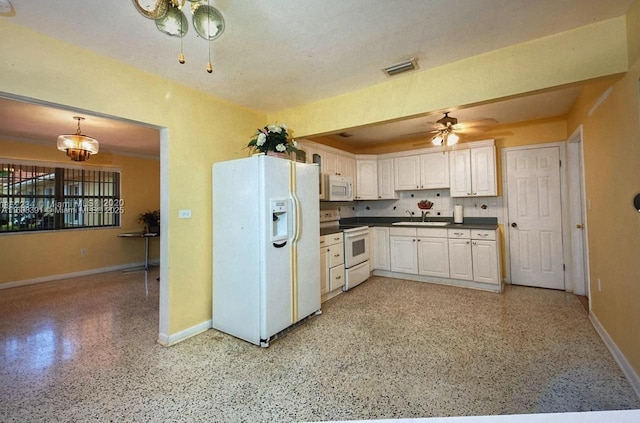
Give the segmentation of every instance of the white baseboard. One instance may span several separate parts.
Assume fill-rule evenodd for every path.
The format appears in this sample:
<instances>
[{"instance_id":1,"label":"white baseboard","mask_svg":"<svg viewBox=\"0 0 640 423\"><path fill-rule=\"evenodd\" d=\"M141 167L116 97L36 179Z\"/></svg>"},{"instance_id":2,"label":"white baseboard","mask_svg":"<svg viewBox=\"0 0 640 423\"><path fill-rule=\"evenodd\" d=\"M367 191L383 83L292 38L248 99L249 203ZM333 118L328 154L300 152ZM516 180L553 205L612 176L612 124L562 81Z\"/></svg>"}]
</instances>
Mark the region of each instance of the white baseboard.
<instances>
[{"instance_id":1,"label":"white baseboard","mask_svg":"<svg viewBox=\"0 0 640 423\"><path fill-rule=\"evenodd\" d=\"M179 332L171 335L160 333L158 339L158 343L164 346L171 346L176 344L189 338L205 331L212 327L212 320L208 320Z\"/></svg>"},{"instance_id":2,"label":"white baseboard","mask_svg":"<svg viewBox=\"0 0 640 423\"><path fill-rule=\"evenodd\" d=\"M589 312L589 317L592 324L609 350L634 390L639 399L640 397L640 376L635 371L621 351L593 313Z\"/></svg>"},{"instance_id":3,"label":"white baseboard","mask_svg":"<svg viewBox=\"0 0 640 423\"><path fill-rule=\"evenodd\" d=\"M59 280L91 275L96 274L109 272L144 266L144 262L138 262L136 263L130 263L81 271L62 274L52 275L36 278L4 283L0 283L0 290L22 286L35 284ZM154 263L150 260L150 264Z\"/></svg>"}]
</instances>

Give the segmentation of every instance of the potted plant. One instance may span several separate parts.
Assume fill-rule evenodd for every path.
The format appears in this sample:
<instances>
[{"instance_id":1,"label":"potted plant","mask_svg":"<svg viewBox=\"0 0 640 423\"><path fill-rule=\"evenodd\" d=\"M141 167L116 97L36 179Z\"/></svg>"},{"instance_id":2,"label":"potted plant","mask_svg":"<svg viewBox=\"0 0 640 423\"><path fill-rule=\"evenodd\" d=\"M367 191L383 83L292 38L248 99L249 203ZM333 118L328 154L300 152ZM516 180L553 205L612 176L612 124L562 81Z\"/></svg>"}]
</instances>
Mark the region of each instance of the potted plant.
<instances>
[{"instance_id":1,"label":"potted plant","mask_svg":"<svg viewBox=\"0 0 640 423\"><path fill-rule=\"evenodd\" d=\"M293 152L297 152L297 143L294 139L288 140L288 129L285 124L273 124L257 130L247 147L254 153L264 153L272 155L284 156L285 157Z\"/></svg>"},{"instance_id":2,"label":"potted plant","mask_svg":"<svg viewBox=\"0 0 640 423\"><path fill-rule=\"evenodd\" d=\"M144 224L145 227L144 230L145 233L159 233L160 227L160 213L159 209L154 211L148 211L139 215L138 222Z\"/></svg>"}]
</instances>

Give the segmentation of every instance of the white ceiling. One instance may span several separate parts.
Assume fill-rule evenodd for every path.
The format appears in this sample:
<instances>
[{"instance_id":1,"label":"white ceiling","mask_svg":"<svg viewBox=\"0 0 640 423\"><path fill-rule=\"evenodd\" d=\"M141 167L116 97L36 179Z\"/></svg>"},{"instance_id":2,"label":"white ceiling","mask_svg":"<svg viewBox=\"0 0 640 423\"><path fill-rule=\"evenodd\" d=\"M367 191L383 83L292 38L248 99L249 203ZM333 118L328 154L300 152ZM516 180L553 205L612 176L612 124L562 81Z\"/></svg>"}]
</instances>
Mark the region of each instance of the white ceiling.
<instances>
[{"instance_id":1,"label":"white ceiling","mask_svg":"<svg viewBox=\"0 0 640 423\"><path fill-rule=\"evenodd\" d=\"M417 58L420 69L430 68L471 56L624 14L634 0L268 0L211 0L210 4L220 10L226 20L226 29L222 36L210 43L214 70L211 75L205 71L209 43L198 37L191 24L183 43L187 63L181 66L177 61L181 40L158 32L153 21L139 14L131 1L10 0L15 10L9 13L0 13L0 19L24 26L170 79L178 81L234 103L264 112L271 112L300 105L382 82L387 78L379 69L409 58ZM568 90L553 97L551 102L543 96L531 99L545 107L535 107L522 98L517 105L476 110L469 108L455 112L460 121L492 116L502 123L548 116L551 104L571 102L576 90ZM39 124L36 117L16 128L1 114L0 133L27 139L58 135L60 126L53 127L53 119ZM113 149L135 148L145 136L98 136L100 117L94 130L89 118L83 124L83 132L98 138L102 148L110 148L111 138L120 140ZM376 134L388 133L391 138L414 130L419 121L403 124L396 123ZM61 115L64 132L74 131L73 112ZM434 115L421 119L432 122L441 117ZM2 111L11 104L1 102L0 113L12 113ZM562 114L567 108L566 104L553 112ZM31 113L22 109L21 119ZM138 151L147 155L147 146ZM39 129L31 134L29 128Z\"/></svg>"}]
</instances>

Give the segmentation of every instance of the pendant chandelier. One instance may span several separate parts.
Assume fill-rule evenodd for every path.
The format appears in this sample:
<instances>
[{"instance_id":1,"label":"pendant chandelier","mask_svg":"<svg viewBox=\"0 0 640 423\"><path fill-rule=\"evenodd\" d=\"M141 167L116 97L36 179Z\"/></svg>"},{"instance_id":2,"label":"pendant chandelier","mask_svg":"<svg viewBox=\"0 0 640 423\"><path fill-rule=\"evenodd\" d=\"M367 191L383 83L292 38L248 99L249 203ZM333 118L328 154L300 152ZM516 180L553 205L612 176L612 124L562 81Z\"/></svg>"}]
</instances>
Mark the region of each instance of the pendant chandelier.
<instances>
[{"instance_id":1,"label":"pendant chandelier","mask_svg":"<svg viewBox=\"0 0 640 423\"><path fill-rule=\"evenodd\" d=\"M188 31L188 21L183 9L187 1L183 0L133 0L136 9L144 16L155 21L157 29L170 36L180 38L180 53L177 61L181 64L186 63L182 40ZM209 42L209 56L206 68L207 73L212 73L211 52L211 41L217 39L224 32L225 24L222 14L215 8L209 5L209 0L189 0L193 26L198 35Z\"/></svg>"},{"instance_id":2,"label":"pendant chandelier","mask_svg":"<svg viewBox=\"0 0 640 423\"><path fill-rule=\"evenodd\" d=\"M99 144L97 140L81 133L80 122L86 118L74 116L73 119L77 120L77 130L75 134L60 135L57 139L57 146L58 150L63 151L74 161L84 161L88 160L92 154L97 154L99 150Z\"/></svg>"}]
</instances>

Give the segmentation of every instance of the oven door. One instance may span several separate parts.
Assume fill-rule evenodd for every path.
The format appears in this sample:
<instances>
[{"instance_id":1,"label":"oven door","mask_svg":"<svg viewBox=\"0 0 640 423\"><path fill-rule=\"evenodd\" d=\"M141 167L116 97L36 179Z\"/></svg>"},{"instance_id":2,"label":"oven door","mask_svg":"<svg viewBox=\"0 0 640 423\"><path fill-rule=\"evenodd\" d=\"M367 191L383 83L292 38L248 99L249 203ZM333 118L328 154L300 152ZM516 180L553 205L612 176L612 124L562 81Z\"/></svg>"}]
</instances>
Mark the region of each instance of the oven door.
<instances>
[{"instance_id":1,"label":"oven door","mask_svg":"<svg viewBox=\"0 0 640 423\"><path fill-rule=\"evenodd\" d=\"M369 227L358 227L344 230L344 247L345 251L344 258L346 268L350 268L366 261L369 259Z\"/></svg>"}]
</instances>

